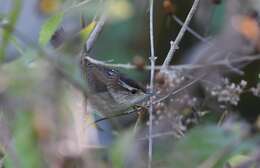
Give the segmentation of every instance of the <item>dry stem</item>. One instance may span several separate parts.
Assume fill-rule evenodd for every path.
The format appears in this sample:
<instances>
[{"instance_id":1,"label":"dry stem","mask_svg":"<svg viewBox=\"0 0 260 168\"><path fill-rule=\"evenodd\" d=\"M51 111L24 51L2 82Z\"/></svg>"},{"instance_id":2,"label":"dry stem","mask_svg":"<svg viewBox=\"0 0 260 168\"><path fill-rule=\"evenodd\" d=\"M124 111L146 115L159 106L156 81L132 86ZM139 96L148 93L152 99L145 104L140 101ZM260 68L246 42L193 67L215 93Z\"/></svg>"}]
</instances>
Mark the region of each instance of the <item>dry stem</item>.
<instances>
[{"instance_id":1,"label":"dry stem","mask_svg":"<svg viewBox=\"0 0 260 168\"><path fill-rule=\"evenodd\" d=\"M179 33L174 42L172 41L170 42L171 46L169 51L167 55L165 60L164 61L163 66L161 70L165 72L167 68L171 61L174 54L179 47L178 46L183 36L187 29L189 22L190 24L191 19L193 16L196 10L200 0L194 0L194 2L190 11Z\"/></svg>"},{"instance_id":2,"label":"dry stem","mask_svg":"<svg viewBox=\"0 0 260 168\"><path fill-rule=\"evenodd\" d=\"M154 93L154 82L155 64L155 60L156 60L154 48L154 43L153 26L153 0L150 0L150 47L151 53L150 60L151 64L150 77L150 93ZM152 166L152 155L153 141L152 137L153 127L153 120L152 122L153 116L154 107L153 104L153 96L150 97L149 115L149 132L148 137L149 142L148 151L148 168L151 168Z\"/></svg>"}]
</instances>

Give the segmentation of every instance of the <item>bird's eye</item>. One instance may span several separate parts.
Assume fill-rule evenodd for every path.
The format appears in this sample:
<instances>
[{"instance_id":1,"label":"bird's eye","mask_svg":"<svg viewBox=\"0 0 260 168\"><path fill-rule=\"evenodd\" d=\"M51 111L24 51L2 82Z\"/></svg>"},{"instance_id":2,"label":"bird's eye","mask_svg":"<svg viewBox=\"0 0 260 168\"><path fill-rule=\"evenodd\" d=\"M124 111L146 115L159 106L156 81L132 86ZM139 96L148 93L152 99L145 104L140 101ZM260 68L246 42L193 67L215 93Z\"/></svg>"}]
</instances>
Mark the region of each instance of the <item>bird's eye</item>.
<instances>
[{"instance_id":1,"label":"bird's eye","mask_svg":"<svg viewBox=\"0 0 260 168\"><path fill-rule=\"evenodd\" d=\"M136 91L138 90L135 89L131 90L132 95L133 94L136 94L138 92Z\"/></svg>"},{"instance_id":2,"label":"bird's eye","mask_svg":"<svg viewBox=\"0 0 260 168\"><path fill-rule=\"evenodd\" d=\"M107 70L107 74L110 76L111 76L115 75L116 71L112 69L108 71Z\"/></svg>"}]
</instances>

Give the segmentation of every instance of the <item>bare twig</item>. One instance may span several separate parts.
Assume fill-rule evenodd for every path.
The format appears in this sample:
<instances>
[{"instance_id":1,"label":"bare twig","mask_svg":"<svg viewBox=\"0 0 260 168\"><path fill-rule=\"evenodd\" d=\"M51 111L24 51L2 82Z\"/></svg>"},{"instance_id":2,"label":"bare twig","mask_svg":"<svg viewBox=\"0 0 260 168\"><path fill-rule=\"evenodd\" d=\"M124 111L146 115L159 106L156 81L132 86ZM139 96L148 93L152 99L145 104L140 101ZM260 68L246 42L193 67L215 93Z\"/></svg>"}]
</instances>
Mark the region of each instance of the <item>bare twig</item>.
<instances>
[{"instance_id":1,"label":"bare twig","mask_svg":"<svg viewBox=\"0 0 260 168\"><path fill-rule=\"evenodd\" d=\"M105 11L101 16L99 20L98 22L97 20L97 24L91 34L86 43L86 52L89 53L92 48L93 48L94 44L101 32L107 19L107 16Z\"/></svg>"},{"instance_id":2,"label":"bare twig","mask_svg":"<svg viewBox=\"0 0 260 168\"><path fill-rule=\"evenodd\" d=\"M195 37L203 42L207 42L206 43L208 42L207 39L206 39L200 35L200 34L194 31L193 29L188 26L187 27L187 31L189 32ZM181 26L185 25L184 24L176 15L172 15L172 18Z\"/></svg>"},{"instance_id":3,"label":"bare twig","mask_svg":"<svg viewBox=\"0 0 260 168\"><path fill-rule=\"evenodd\" d=\"M194 0L194 2L190 11L179 33L174 42L172 41L170 42L171 46L169 51L163 64L163 66L161 70L162 71L166 71L167 68L170 63L175 52L178 48L178 46L184 34L187 29L189 22L190 24L191 19L193 16L196 10L200 0Z\"/></svg>"},{"instance_id":4,"label":"bare twig","mask_svg":"<svg viewBox=\"0 0 260 168\"><path fill-rule=\"evenodd\" d=\"M71 6L68 8L64 10L64 13L71 11L71 10L82 6L92 1L93 0L86 0L84 1L83 1Z\"/></svg>"},{"instance_id":5,"label":"bare twig","mask_svg":"<svg viewBox=\"0 0 260 168\"><path fill-rule=\"evenodd\" d=\"M138 115L138 117L135 123L133 130L133 133L135 136L138 130L138 127L141 122L142 118L142 114L143 116L142 112L139 112Z\"/></svg>"},{"instance_id":6,"label":"bare twig","mask_svg":"<svg viewBox=\"0 0 260 168\"><path fill-rule=\"evenodd\" d=\"M178 138L180 138L180 136L174 131L167 131L169 132L156 133L152 135L153 140L155 138L159 138L167 136L174 136ZM146 136L144 137L136 139L142 141L144 140L148 140L149 138L149 136Z\"/></svg>"},{"instance_id":7,"label":"bare twig","mask_svg":"<svg viewBox=\"0 0 260 168\"><path fill-rule=\"evenodd\" d=\"M132 69L136 69L136 66L131 64L117 64L107 63L93 58L88 56L85 56L84 59L86 59L90 62L94 64L99 65L110 67L117 68ZM143 67L147 70L150 70L151 69L150 66ZM158 69L161 67L157 67Z\"/></svg>"},{"instance_id":8,"label":"bare twig","mask_svg":"<svg viewBox=\"0 0 260 168\"><path fill-rule=\"evenodd\" d=\"M150 60L151 64L150 77L150 93L154 93L154 82L155 64L155 60L156 60L154 47L154 43L153 26L153 0L150 0L150 47L151 53ZM153 141L152 137L153 127L153 120L152 122L153 116L153 112L154 108L153 103L153 96L150 97L149 115L149 132L148 137L149 135L148 144L148 168L151 168L152 166L152 155Z\"/></svg>"},{"instance_id":9,"label":"bare twig","mask_svg":"<svg viewBox=\"0 0 260 168\"><path fill-rule=\"evenodd\" d=\"M97 123L107 120L112 119L114 118L123 116L128 115L139 112L141 110L142 110L141 106L140 108L134 109L129 110L125 112L116 114L114 115L108 116L98 119L88 125L98 124Z\"/></svg>"},{"instance_id":10,"label":"bare twig","mask_svg":"<svg viewBox=\"0 0 260 168\"><path fill-rule=\"evenodd\" d=\"M220 125L221 127L223 123L227 116L229 112L226 110L225 110L221 116L219 120L217 125L220 127Z\"/></svg>"},{"instance_id":11,"label":"bare twig","mask_svg":"<svg viewBox=\"0 0 260 168\"><path fill-rule=\"evenodd\" d=\"M201 69L205 68L223 66L229 68L230 68L230 64L249 63L253 61L260 60L260 55L251 55L246 56L243 56L239 58L229 60L228 65L226 60L222 60L209 64L188 64L169 66L168 69L171 70L175 71L192 70ZM132 69L136 69L138 68L134 65L128 64L114 64L108 63L98 60L94 59L90 57L86 56L85 59L86 59L92 63L99 65L116 68ZM144 70L151 70L151 66L146 66L145 65ZM156 70L159 70L163 67L160 65L156 66L155 67Z\"/></svg>"}]
</instances>

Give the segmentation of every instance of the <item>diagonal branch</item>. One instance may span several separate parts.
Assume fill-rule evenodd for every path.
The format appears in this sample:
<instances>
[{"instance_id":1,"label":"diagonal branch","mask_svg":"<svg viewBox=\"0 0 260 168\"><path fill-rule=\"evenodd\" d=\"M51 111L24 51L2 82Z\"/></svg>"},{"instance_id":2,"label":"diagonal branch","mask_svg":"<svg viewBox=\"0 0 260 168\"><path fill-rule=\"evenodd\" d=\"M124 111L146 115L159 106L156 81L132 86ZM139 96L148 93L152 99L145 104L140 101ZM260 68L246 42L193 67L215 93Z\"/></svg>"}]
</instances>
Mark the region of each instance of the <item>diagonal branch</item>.
<instances>
[{"instance_id":1,"label":"diagonal branch","mask_svg":"<svg viewBox=\"0 0 260 168\"><path fill-rule=\"evenodd\" d=\"M98 37L102 31L102 30L107 19L107 16L105 11L101 16L99 20L98 22L97 20L97 24L92 32L89 37L87 41L86 42L86 52L89 53L92 48L93 48L94 44L96 41Z\"/></svg>"},{"instance_id":2,"label":"diagonal branch","mask_svg":"<svg viewBox=\"0 0 260 168\"><path fill-rule=\"evenodd\" d=\"M207 43L208 42L207 39L206 39L203 37L198 33L188 26L187 27L187 31L193 35L195 37L201 41ZM175 15L172 15L172 18L181 26L183 26L184 23Z\"/></svg>"},{"instance_id":3,"label":"diagonal branch","mask_svg":"<svg viewBox=\"0 0 260 168\"><path fill-rule=\"evenodd\" d=\"M167 68L171 61L174 54L179 47L178 46L183 36L186 31L189 24L196 10L200 0L194 0L194 2L190 11L179 33L174 42L172 41L170 42L171 46L169 51L163 64L163 66L161 70L162 71L166 71Z\"/></svg>"},{"instance_id":4,"label":"diagonal branch","mask_svg":"<svg viewBox=\"0 0 260 168\"><path fill-rule=\"evenodd\" d=\"M88 3L92 1L93 0L85 0L81 2L69 7L70 8L65 9L64 12L65 13L70 11L76 8L82 7L83 6Z\"/></svg>"}]
</instances>

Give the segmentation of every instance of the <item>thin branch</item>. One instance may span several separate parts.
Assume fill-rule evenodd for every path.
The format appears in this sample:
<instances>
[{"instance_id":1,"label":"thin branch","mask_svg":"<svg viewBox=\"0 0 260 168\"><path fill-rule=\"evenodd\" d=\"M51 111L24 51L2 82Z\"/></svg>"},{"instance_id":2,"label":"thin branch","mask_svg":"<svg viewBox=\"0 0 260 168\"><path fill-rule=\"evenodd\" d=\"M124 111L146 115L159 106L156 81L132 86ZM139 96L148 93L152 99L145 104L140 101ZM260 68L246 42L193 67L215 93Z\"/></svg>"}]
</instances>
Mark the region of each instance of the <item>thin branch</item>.
<instances>
[{"instance_id":1,"label":"thin branch","mask_svg":"<svg viewBox=\"0 0 260 168\"><path fill-rule=\"evenodd\" d=\"M209 64L188 64L169 66L168 69L171 70L175 71L192 70L207 68L212 67L224 66L228 68L230 68L230 64L249 63L253 61L260 60L260 55L249 55L247 56L242 56L239 58L238 58L230 60L229 61L228 65L226 60L224 60L216 61L216 62ZM86 56L85 59L86 59L92 63L94 64L101 65L109 67L117 68L132 69L136 69L138 68L134 65L128 64L116 64L106 63L102 61L94 59L90 57ZM155 65L155 70L159 70L163 67L160 65L156 66ZM151 70L151 66L146 66L142 69L147 70Z\"/></svg>"},{"instance_id":2,"label":"thin branch","mask_svg":"<svg viewBox=\"0 0 260 168\"><path fill-rule=\"evenodd\" d=\"M175 131L169 131L167 132L158 133L152 134L151 138L152 136L153 140L155 138L159 138L167 136L174 136L178 138L180 138L180 135L179 137ZM147 140L149 139L149 136L146 136L144 137L136 139L140 141Z\"/></svg>"},{"instance_id":3,"label":"thin branch","mask_svg":"<svg viewBox=\"0 0 260 168\"><path fill-rule=\"evenodd\" d=\"M184 34L187 29L189 22L190 24L191 19L193 16L196 10L200 0L194 0L194 2L190 11L179 33L174 42L172 40L171 42L171 46L169 51L163 64L163 66L161 70L161 71L165 71L170 63L175 52L178 48L178 46Z\"/></svg>"},{"instance_id":4,"label":"thin branch","mask_svg":"<svg viewBox=\"0 0 260 168\"><path fill-rule=\"evenodd\" d=\"M92 1L93 0L87 0L80 2L74 5L73 5L70 7L64 10L64 13L68 12L76 8L78 8Z\"/></svg>"},{"instance_id":5,"label":"thin branch","mask_svg":"<svg viewBox=\"0 0 260 168\"><path fill-rule=\"evenodd\" d=\"M95 122L88 124L91 125L96 124L103 121L119 117L123 116L128 115L139 112L141 110L142 110L141 106L140 108L129 110L125 112L116 114L117 115L114 115L103 117L94 121Z\"/></svg>"},{"instance_id":6,"label":"thin branch","mask_svg":"<svg viewBox=\"0 0 260 168\"><path fill-rule=\"evenodd\" d=\"M151 53L150 60L151 64L150 77L150 93L154 94L154 80L155 66L155 62L156 58L155 56L154 41L154 37L153 32L154 34L153 25L153 16L154 12L153 11L153 7L154 5L153 0L150 0L150 45ZM153 127L153 113L154 109L153 100L153 96L150 97L149 115L149 132L148 137L149 135L148 142L148 168L151 168L152 166L152 155L153 141L152 137Z\"/></svg>"},{"instance_id":7,"label":"thin branch","mask_svg":"<svg viewBox=\"0 0 260 168\"><path fill-rule=\"evenodd\" d=\"M89 37L86 43L86 51L88 54L93 47L95 42L102 31L102 30L107 19L107 16L105 11L101 16L99 20L98 22L97 20L97 24L92 32Z\"/></svg>"},{"instance_id":8,"label":"thin branch","mask_svg":"<svg viewBox=\"0 0 260 168\"><path fill-rule=\"evenodd\" d=\"M188 26L187 27L187 31L193 35L195 37L203 42L207 43L208 42L207 39L206 39L203 37L198 33ZM184 24L176 15L172 15L172 18L181 26L185 25Z\"/></svg>"},{"instance_id":9,"label":"thin branch","mask_svg":"<svg viewBox=\"0 0 260 168\"><path fill-rule=\"evenodd\" d=\"M131 69L136 69L138 68L134 65L130 64L117 64L107 63L93 58L88 56L85 56L84 59L86 59L90 62L97 65L100 65L114 68L118 68ZM151 69L150 66L146 66L145 68L144 66L144 69L149 70ZM158 69L161 67L157 67Z\"/></svg>"}]
</instances>

